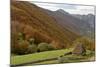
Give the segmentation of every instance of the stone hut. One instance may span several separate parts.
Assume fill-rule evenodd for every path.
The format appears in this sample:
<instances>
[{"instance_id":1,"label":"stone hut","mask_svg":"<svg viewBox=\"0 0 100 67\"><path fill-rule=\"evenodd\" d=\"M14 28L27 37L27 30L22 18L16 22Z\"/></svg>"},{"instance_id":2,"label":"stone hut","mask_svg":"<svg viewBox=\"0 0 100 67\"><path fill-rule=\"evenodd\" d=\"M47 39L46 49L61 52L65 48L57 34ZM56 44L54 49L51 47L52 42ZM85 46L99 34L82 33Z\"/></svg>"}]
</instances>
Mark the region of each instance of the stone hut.
<instances>
[{"instance_id":1,"label":"stone hut","mask_svg":"<svg viewBox=\"0 0 100 67\"><path fill-rule=\"evenodd\" d=\"M84 46L82 45L84 44L79 43L81 44L77 44L72 52L72 54L77 55L84 55L86 52L86 50Z\"/></svg>"}]
</instances>

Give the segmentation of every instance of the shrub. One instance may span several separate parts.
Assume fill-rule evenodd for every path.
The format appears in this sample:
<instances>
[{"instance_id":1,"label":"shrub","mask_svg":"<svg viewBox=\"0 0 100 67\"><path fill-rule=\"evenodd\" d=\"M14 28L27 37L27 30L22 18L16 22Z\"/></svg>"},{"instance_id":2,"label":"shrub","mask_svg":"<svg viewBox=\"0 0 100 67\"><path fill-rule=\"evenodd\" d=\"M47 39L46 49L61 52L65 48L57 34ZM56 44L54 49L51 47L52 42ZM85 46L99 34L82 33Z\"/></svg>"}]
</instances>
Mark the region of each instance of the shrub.
<instances>
[{"instance_id":1,"label":"shrub","mask_svg":"<svg viewBox=\"0 0 100 67\"><path fill-rule=\"evenodd\" d=\"M26 53L28 49L29 43L26 41L22 41L22 42L15 44L14 44L12 48L13 48L13 52L16 54L17 54L21 55L26 54Z\"/></svg>"},{"instance_id":2,"label":"shrub","mask_svg":"<svg viewBox=\"0 0 100 67\"><path fill-rule=\"evenodd\" d=\"M48 44L48 50L54 50L55 48L51 45L53 44Z\"/></svg>"},{"instance_id":3,"label":"shrub","mask_svg":"<svg viewBox=\"0 0 100 67\"><path fill-rule=\"evenodd\" d=\"M27 52L28 53L33 53L37 52L37 46L33 44L31 45L29 45Z\"/></svg>"},{"instance_id":4,"label":"shrub","mask_svg":"<svg viewBox=\"0 0 100 67\"><path fill-rule=\"evenodd\" d=\"M46 43L40 43L38 46L38 50L39 52L44 51L53 50L54 49L50 44Z\"/></svg>"}]
</instances>

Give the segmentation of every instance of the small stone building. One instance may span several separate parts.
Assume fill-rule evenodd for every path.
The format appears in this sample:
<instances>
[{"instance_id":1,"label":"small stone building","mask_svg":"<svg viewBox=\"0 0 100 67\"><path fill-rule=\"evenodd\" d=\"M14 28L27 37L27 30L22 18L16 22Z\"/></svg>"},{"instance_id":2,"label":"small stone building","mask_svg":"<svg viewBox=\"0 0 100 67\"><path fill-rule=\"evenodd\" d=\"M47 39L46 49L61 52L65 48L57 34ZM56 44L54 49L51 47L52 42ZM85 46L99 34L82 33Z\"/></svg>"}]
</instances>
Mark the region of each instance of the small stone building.
<instances>
[{"instance_id":1,"label":"small stone building","mask_svg":"<svg viewBox=\"0 0 100 67\"><path fill-rule=\"evenodd\" d=\"M72 54L79 55L84 55L86 52L86 50L84 46L82 45L84 44L79 43L81 44L77 44L72 52Z\"/></svg>"}]
</instances>

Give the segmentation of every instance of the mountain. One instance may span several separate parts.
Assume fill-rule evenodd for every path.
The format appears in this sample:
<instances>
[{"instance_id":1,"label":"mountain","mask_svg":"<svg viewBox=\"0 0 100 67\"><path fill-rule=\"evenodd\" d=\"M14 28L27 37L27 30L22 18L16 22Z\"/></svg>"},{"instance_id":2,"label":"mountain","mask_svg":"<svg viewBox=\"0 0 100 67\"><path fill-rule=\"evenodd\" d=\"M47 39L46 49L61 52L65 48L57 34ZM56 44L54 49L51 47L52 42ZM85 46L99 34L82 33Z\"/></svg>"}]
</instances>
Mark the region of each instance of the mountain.
<instances>
[{"instance_id":1,"label":"mountain","mask_svg":"<svg viewBox=\"0 0 100 67\"><path fill-rule=\"evenodd\" d=\"M62 9L58 9L58 10L54 12L58 12L68 15L66 14L70 14Z\"/></svg>"},{"instance_id":2,"label":"mountain","mask_svg":"<svg viewBox=\"0 0 100 67\"><path fill-rule=\"evenodd\" d=\"M85 25L87 22L89 26L89 30L87 30L87 35L92 38L96 38L93 36L95 36L94 32L95 34L95 15L91 14L85 15L73 14L71 15L75 17L78 19L81 19L79 20L85 21Z\"/></svg>"},{"instance_id":3,"label":"mountain","mask_svg":"<svg viewBox=\"0 0 100 67\"><path fill-rule=\"evenodd\" d=\"M85 15L73 14L73 16L81 20L88 22L90 25L90 26L94 28L95 22L95 15L91 14Z\"/></svg>"},{"instance_id":4,"label":"mountain","mask_svg":"<svg viewBox=\"0 0 100 67\"><path fill-rule=\"evenodd\" d=\"M67 16L62 13L64 12L60 10L60 12L58 11L59 12L55 12L49 11L52 12L48 14L45 9L39 7L31 3L23 1L12 1L11 4L11 32L12 42L15 42L17 40L19 33L22 33L24 35L24 39L28 41L30 38L34 38L35 39L35 43L38 44L42 42L45 42L50 43L56 48L63 48L70 47L71 43L72 45L72 41L73 41L79 37L80 37L80 34L75 31L78 30L79 30L77 24L73 24L72 22L76 22L77 20L77 23L80 23L80 20L72 18L71 17L70 15ZM66 21L65 19L69 20L65 23L64 20ZM74 30L71 28L75 28L77 30L72 31ZM52 15L54 15L56 16L53 17ZM54 14L51 15L51 14L52 13ZM62 17L64 18L61 18ZM60 20L57 20L58 19Z\"/></svg>"},{"instance_id":5,"label":"mountain","mask_svg":"<svg viewBox=\"0 0 100 67\"><path fill-rule=\"evenodd\" d=\"M94 35L91 35L91 33L94 28L93 28L89 25L91 24L86 21L79 18L75 16L72 15L74 14L69 14L69 13L61 9L58 10L53 12L54 11L45 10L45 12L46 12L57 21L58 25L59 24L66 29L68 29L73 32L77 34L79 34L83 36L93 37L92 36ZM94 33L94 32L93 31L93 33Z\"/></svg>"}]
</instances>

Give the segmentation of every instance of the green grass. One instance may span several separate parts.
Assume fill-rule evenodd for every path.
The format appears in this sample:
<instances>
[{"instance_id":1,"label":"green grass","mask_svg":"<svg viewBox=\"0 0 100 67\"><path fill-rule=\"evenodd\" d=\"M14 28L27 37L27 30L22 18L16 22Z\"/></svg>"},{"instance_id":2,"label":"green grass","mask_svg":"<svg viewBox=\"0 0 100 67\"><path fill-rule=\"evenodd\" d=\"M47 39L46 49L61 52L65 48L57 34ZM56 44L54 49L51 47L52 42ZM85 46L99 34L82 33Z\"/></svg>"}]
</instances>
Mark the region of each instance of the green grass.
<instances>
[{"instance_id":1,"label":"green grass","mask_svg":"<svg viewBox=\"0 0 100 67\"><path fill-rule=\"evenodd\" d=\"M55 64L68 63L72 63L81 62L85 62L89 61L88 62L92 60L89 60L91 57L80 56L76 56L70 55L62 58L65 59L61 62L58 62L60 61L56 59L56 60L45 61L37 63L28 64L26 64L30 66L33 65L37 65L50 64ZM91 56L93 57L95 56Z\"/></svg>"},{"instance_id":2,"label":"green grass","mask_svg":"<svg viewBox=\"0 0 100 67\"><path fill-rule=\"evenodd\" d=\"M44 59L51 58L53 58L57 57L64 54L64 53L68 52L72 50L72 47L71 49L67 49L59 50L49 51L37 53L25 55L21 55L17 56L19 55L15 56L11 56L11 64L19 64L26 63L38 60L42 59L40 60Z\"/></svg>"},{"instance_id":3,"label":"green grass","mask_svg":"<svg viewBox=\"0 0 100 67\"><path fill-rule=\"evenodd\" d=\"M39 60L42 60L52 58L58 57L64 54L65 53L72 51L72 48L68 49L64 49L60 50L48 51L38 53L23 55L12 55L11 58L11 64L16 65L17 64L21 64L31 62ZM94 56L95 55L90 53L92 52L88 50L87 49L86 56L82 56L72 55L67 55L62 58L63 60L64 58L63 63L79 62L84 61L88 61L89 59L90 58ZM44 64L50 64L59 63L59 60L51 60L49 61L45 61L37 63L29 64L30 65ZM94 52L93 51L93 53L94 53Z\"/></svg>"},{"instance_id":4,"label":"green grass","mask_svg":"<svg viewBox=\"0 0 100 67\"><path fill-rule=\"evenodd\" d=\"M52 60L50 61L45 61L33 64L28 64L29 66L34 65L38 65L49 64L57 64L58 62L58 60Z\"/></svg>"},{"instance_id":5,"label":"green grass","mask_svg":"<svg viewBox=\"0 0 100 67\"><path fill-rule=\"evenodd\" d=\"M79 55L74 55L70 54L72 55L67 55L62 57L61 60L57 59L55 60L45 61L37 63L29 64L27 65L35 65L48 64L52 64L65 63L72 63L81 62L94 61L96 59L92 59L96 56L94 56L94 52L89 50L88 49L85 56ZM93 54L90 53L93 52Z\"/></svg>"}]
</instances>

